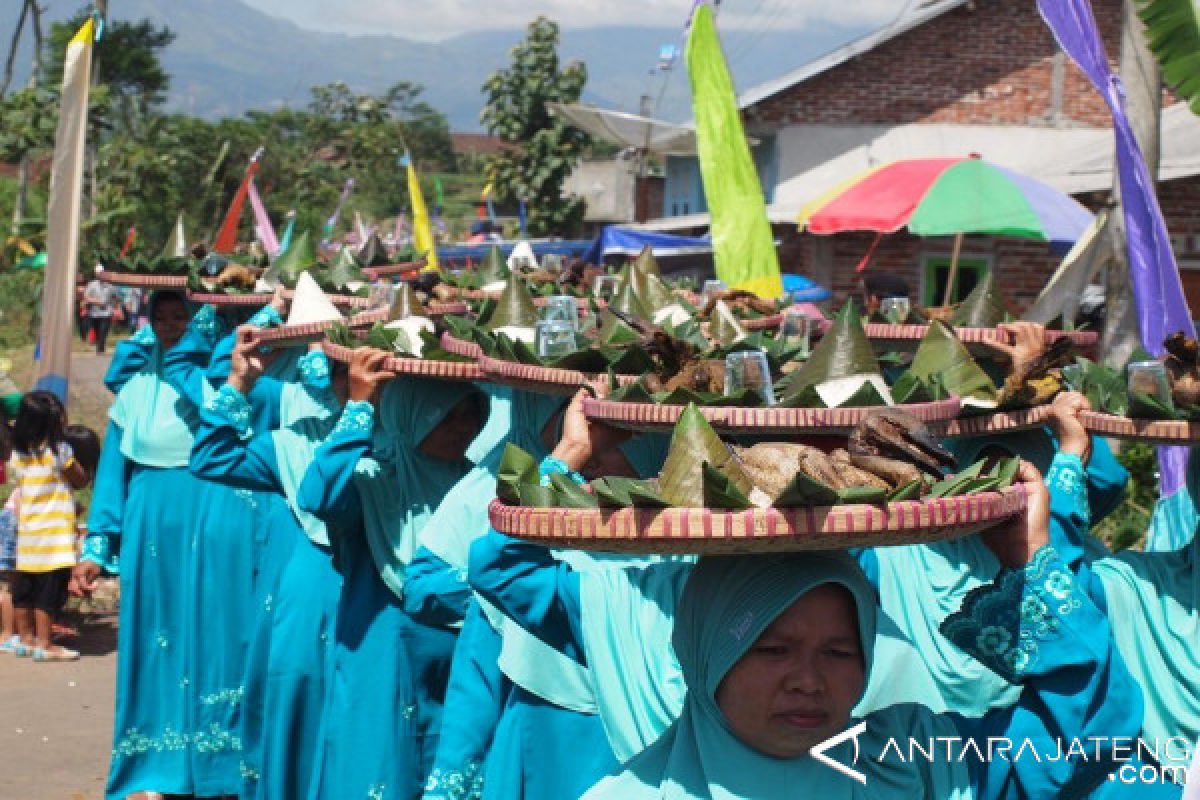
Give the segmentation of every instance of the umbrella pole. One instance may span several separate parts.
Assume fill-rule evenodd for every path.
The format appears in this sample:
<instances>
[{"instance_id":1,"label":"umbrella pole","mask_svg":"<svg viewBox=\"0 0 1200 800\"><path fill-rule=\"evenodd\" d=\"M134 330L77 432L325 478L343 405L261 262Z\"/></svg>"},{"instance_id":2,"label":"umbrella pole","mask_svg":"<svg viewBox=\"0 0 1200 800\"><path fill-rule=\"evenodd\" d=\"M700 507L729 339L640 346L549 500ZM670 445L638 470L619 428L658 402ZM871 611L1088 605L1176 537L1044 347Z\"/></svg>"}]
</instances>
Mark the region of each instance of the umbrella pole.
<instances>
[{"instance_id":1,"label":"umbrella pole","mask_svg":"<svg viewBox=\"0 0 1200 800\"><path fill-rule=\"evenodd\" d=\"M964 234L960 232L956 235L952 253L950 269L943 299L943 306L946 307L950 306L953 295L961 252L964 239Z\"/></svg>"}]
</instances>

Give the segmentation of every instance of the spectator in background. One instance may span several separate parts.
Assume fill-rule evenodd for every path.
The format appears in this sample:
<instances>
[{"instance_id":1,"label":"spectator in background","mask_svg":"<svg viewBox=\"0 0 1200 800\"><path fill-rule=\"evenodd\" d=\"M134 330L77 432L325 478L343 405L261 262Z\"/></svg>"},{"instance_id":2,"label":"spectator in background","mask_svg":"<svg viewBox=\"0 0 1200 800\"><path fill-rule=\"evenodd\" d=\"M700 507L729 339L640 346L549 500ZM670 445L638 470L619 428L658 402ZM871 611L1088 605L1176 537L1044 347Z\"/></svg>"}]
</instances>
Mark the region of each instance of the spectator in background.
<instances>
[{"instance_id":1,"label":"spectator in background","mask_svg":"<svg viewBox=\"0 0 1200 800\"><path fill-rule=\"evenodd\" d=\"M114 288L102 279L102 268L98 266L93 274L93 278L84 289L83 299L90 328L95 338L96 354L104 354L106 340L116 309L116 298Z\"/></svg>"}]
</instances>

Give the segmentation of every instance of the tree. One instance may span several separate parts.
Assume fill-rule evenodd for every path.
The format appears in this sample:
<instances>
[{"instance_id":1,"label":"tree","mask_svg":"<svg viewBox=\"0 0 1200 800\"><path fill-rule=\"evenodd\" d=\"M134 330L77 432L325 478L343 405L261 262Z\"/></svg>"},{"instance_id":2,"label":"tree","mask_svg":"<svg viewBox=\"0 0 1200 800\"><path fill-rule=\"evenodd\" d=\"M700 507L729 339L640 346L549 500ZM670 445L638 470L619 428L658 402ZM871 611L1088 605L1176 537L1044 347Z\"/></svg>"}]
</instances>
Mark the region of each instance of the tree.
<instances>
[{"instance_id":1,"label":"tree","mask_svg":"<svg viewBox=\"0 0 1200 800\"><path fill-rule=\"evenodd\" d=\"M1162 67L1163 76L1179 97L1189 102L1194 113L1200 114L1200 7L1192 0L1137 0L1138 13L1145 24L1147 43Z\"/></svg>"},{"instance_id":2,"label":"tree","mask_svg":"<svg viewBox=\"0 0 1200 800\"><path fill-rule=\"evenodd\" d=\"M590 137L584 132L549 114L547 102L573 103L579 99L587 79L586 66L579 62L572 62L560 69L558 56L559 30L556 23L544 17L539 17L528 26L526 39L512 50L512 65L490 76L482 87L487 99L480 119L490 133L515 145L517 149L494 156L488 160L487 174L500 201L524 201L527 207L529 232L534 236L565 235L577 229L582 221L585 205L581 199L562 197L562 186L590 144Z\"/></svg>"}]
</instances>

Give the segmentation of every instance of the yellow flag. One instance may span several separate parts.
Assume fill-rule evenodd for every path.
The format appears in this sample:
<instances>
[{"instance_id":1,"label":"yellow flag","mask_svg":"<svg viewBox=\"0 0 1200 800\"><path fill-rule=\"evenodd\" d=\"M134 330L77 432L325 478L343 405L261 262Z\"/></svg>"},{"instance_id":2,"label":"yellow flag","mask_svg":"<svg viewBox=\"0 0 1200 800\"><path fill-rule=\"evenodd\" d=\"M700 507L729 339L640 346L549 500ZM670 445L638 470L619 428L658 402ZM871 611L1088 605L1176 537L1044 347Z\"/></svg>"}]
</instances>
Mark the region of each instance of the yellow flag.
<instances>
[{"instance_id":1,"label":"yellow flag","mask_svg":"<svg viewBox=\"0 0 1200 800\"><path fill-rule=\"evenodd\" d=\"M75 280L78 264L86 130L94 27L89 17L66 48L60 108L51 173L48 209L47 256L35 387L54 392L65 403L67 399L72 333L74 329Z\"/></svg>"},{"instance_id":2,"label":"yellow flag","mask_svg":"<svg viewBox=\"0 0 1200 800\"><path fill-rule=\"evenodd\" d=\"M423 197L417 173L411 159L407 165L407 177L412 211L414 249L419 253L425 253L427 263L423 271L433 271L438 269L438 264L436 248L430 217Z\"/></svg>"}]
</instances>

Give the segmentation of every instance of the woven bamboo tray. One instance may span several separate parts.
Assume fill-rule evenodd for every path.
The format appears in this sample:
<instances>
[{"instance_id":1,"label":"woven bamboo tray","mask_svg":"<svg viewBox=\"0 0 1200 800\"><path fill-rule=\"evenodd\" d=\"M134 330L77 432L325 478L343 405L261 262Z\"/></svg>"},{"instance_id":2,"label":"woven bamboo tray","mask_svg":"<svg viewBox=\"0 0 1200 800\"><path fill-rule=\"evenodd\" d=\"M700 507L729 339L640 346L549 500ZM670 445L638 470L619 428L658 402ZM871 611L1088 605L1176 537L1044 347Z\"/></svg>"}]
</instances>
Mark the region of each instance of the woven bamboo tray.
<instances>
[{"instance_id":1,"label":"woven bamboo tray","mask_svg":"<svg viewBox=\"0 0 1200 800\"><path fill-rule=\"evenodd\" d=\"M326 294L326 297L336 305L354 308L365 308L370 305L371 299L368 297L362 297L355 295ZM289 289L285 289L282 294L286 299L291 300L294 295L294 290Z\"/></svg>"},{"instance_id":2,"label":"woven bamboo tray","mask_svg":"<svg viewBox=\"0 0 1200 800\"><path fill-rule=\"evenodd\" d=\"M410 262L402 262L375 267L366 267L362 268L362 272L373 280L382 276L388 276L401 275L406 278L410 277L407 273L412 273L411 277L415 277L428 263L424 260Z\"/></svg>"},{"instance_id":3,"label":"woven bamboo tray","mask_svg":"<svg viewBox=\"0 0 1200 800\"><path fill-rule=\"evenodd\" d=\"M999 434L1029 430L1042 427L1050 415L1050 405L1042 405L1034 408L990 413L978 416L962 417L944 422L935 422L930 425L931 430L940 435L950 437L966 437Z\"/></svg>"},{"instance_id":4,"label":"woven bamboo tray","mask_svg":"<svg viewBox=\"0 0 1200 800\"><path fill-rule=\"evenodd\" d=\"M323 321L296 325L285 325L262 330L255 337L257 342L276 344L300 344L321 341L328 330L339 323L335 321ZM368 326L378 322L386 322L388 318L388 309L381 309L373 311L362 312L346 319L342 323L351 328Z\"/></svg>"},{"instance_id":5,"label":"woven bamboo tray","mask_svg":"<svg viewBox=\"0 0 1200 800\"><path fill-rule=\"evenodd\" d=\"M202 304L240 306L262 306L272 302L273 294L232 294L201 292L188 290L188 298L193 302Z\"/></svg>"},{"instance_id":6,"label":"woven bamboo tray","mask_svg":"<svg viewBox=\"0 0 1200 800\"><path fill-rule=\"evenodd\" d=\"M928 325L897 325L877 323L869 323L864 326L868 338L874 341L896 342L901 343L910 342L917 343L928 333ZM997 328L980 328L958 327L953 329L960 341L968 345L1009 344L1009 335ZM1066 338L1078 347L1083 349L1095 347L1099 340L1099 333L1091 331L1062 331L1046 330L1047 343Z\"/></svg>"},{"instance_id":7,"label":"woven bamboo tray","mask_svg":"<svg viewBox=\"0 0 1200 800\"><path fill-rule=\"evenodd\" d=\"M443 349L453 354L469 358L478 359L482 354L482 349L478 344L460 339L447 332L442 335L440 342Z\"/></svg>"},{"instance_id":8,"label":"woven bamboo tray","mask_svg":"<svg viewBox=\"0 0 1200 800\"><path fill-rule=\"evenodd\" d=\"M101 280L116 285L147 288L160 288L181 289L187 287L190 278L186 275L161 275L150 273L124 273L105 270L101 275Z\"/></svg>"},{"instance_id":9,"label":"woven bamboo tray","mask_svg":"<svg viewBox=\"0 0 1200 800\"><path fill-rule=\"evenodd\" d=\"M836 408L832 409L721 407L699 407L706 420L719 432L734 434L754 434L758 433L820 435L847 435L870 413L878 411L881 407ZM631 403L589 398L584 401L584 412L591 419L622 428L640 431L670 430L686 407L678 405L662 405L650 403ZM896 406L925 422L949 421L958 415L961 406L957 397L940 401Z\"/></svg>"},{"instance_id":10,"label":"woven bamboo tray","mask_svg":"<svg viewBox=\"0 0 1200 800\"><path fill-rule=\"evenodd\" d=\"M456 302L432 302L425 304L425 309L430 316L451 315L463 315L469 313L470 308L466 302L454 301Z\"/></svg>"},{"instance_id":11,"label":"woven bamboo tray","mask_svg":"<svg viewBox=\"0 0 1200 800\"><path fill-rule=\"evenodd\" d=\"M473 363L453 362L412 358L392 357L386 360L384 367L399 374L449 380L476 381L484 377L478 365ZM349 363L354 353L354 349L324 341L323 349L332 360Z\"/></svg>"},{"instance_id":12,"label":"woven bamboo tray","mask_svg":"<svg viewBox=\"0 0 1200 800\"><path fill-rule=\"evenodd\" d=\"M497 359L487 356L479 355L478 363L487 379L494 382L537 393L571 396L580 388L601 381L607 381L607 374L589 373L567 369L550 368ZM618 384L628 385L636 382L639 376L617 375Z\"/></svg>"},{"instance_id":13,"label":"woven bamboo tray","mask_svg":"<svg viewBox=\"0 0 1200 800\"><path fill-rule=\"evenodd\" d=\"M1081 421L1086 429L1095 434L1113 438L1135 440L1144 443L1166 445L1191 445L1200 444L1200 422L1140 419L1136 419L1091 411L1085 411L1080 414Z\"/></svg>"},{"instance_id":14,"label":"woven bamboo tray","mask_svg":"<svg viewBox=\"0 0 1200 800\"><path fill-rule=\"evenodd\" d=\"M1023 483L1004 490L956 497L891 503L883 507L864 505L806 508L777 508L724 511L704 509L593 509L513 507L495 499L488 508L491 526L502 533L560 548L641 553L688 553L711 554L764 553L918 544L956 538L978 532L1024 511L1029 491Z\"/></svg>"}]
</instances>

